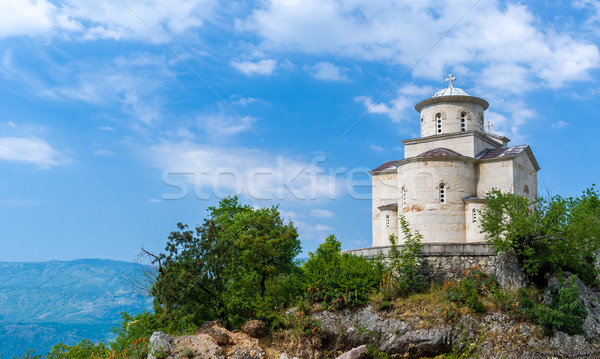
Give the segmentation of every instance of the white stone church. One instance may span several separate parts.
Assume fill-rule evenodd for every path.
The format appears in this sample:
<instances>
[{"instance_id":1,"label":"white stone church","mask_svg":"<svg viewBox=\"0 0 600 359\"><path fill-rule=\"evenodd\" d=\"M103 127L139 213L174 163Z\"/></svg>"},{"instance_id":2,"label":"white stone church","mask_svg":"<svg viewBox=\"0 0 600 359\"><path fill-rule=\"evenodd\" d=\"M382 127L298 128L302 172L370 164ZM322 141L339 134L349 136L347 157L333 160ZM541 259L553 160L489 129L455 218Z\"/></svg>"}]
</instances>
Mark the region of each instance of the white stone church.
<instances>
[{"instance_id":1,"label":"white stone church","mask_svg":"<svg viewBox=\"0 0 600 359\"><path fill-rule=\"evenodd\" d=\"M453 86L454 77L448 77L449 87L438 91L435 95L416 104L415 109L420 115L420 137L403 141L405 158L384 163L372 171L372 197L373 247L389 245L389 236L394 233L402 244L403 237L399 230L398 216L403 213L412 228L423 234L423 243L471 243L484 241L484 235L480 233L478 215L485 203L485 194L493 188L522 195L537 196L537 172L540 168L528 145L508 146L509 138L491 133L489 121L484 132L484 111L490 106L486 100L472 96L464 90Z\"/></svg>"}]
</instances>

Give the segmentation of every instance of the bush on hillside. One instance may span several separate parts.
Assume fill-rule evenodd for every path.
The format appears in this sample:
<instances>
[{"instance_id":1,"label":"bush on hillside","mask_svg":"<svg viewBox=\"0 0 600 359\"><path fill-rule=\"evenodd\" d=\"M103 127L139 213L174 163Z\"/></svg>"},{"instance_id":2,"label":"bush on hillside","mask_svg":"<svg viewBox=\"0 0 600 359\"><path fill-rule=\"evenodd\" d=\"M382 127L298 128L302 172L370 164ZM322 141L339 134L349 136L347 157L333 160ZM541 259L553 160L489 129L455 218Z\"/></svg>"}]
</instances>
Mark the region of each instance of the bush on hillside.
<instances>
[{"instance_id":1,"label":"bush on hillside","mask_svg":"<svg viewBox=\"0 0 600 359\"><path fill-rule=\"evenodd\" d=\"M367 301L370 293L377 289L382 272L382 268L377 261L370 261L361 256L357 256L347 253L341 253L341 243L331 234L318 248L314 253L309 253L309 258L303 268L308 287L307 291L308 299L315 303L321 303L327 308L340 308L346 306L355 306L363 304Z\"/></svg>"}]
</instances>

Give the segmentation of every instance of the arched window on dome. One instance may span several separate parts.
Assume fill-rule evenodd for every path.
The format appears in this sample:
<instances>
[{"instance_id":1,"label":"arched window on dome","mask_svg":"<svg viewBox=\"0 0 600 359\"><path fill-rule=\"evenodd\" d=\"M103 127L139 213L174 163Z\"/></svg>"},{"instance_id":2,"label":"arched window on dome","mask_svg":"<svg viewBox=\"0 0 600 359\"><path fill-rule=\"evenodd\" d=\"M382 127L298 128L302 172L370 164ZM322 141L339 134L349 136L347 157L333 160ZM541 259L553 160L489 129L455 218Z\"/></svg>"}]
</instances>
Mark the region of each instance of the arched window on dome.
<instances>
[{"instance_id":1,"label":"arched window on dome","mask_svg":"<svg viewBox=\"0 0 600 359\"><path fill-rule=\"evenodd\" d=\"M461 131L461 132L465 132L466 130L467 112L465 111L461 111L460 115Z\"/></svg>"},{"instance_id":2,"label":"arched window on dome","mask_svg":"<svg viewBox=\"0 0 600 359\"><path fill-rule=\"evenodd\" d=\"M446 203L446 193L445 184L443 183L442 182L439 186L439 200L441 204Z\"/></svg>"},{"instance_id":3,"label":"arched window on dome","mask_svg":"<svg viewBox=\"0 0 600 359\"><path fill-rule=\"evenodd\" d=\"M401 207L405 207L407 202L407 190L405 186L403 186L401 190Z\"/></svg>"},{"instance_id":4,"label":"arched window on dome","mask_svg":"<svg viewBox=\"0 0 600 359\"><path fill-rule=\"evenodd\" d=\"M390 227L390 216L388 215L386 215L386 229L389 229Z\"/></svg>"},{"instance_id":5,"label":"arched window on dome","mask_svg":"<svg viewBox=\"0 0 600 359\"><path fill-rule=\"evenodd\" d=\"M425 118L421 117L421 136L423 136L424 132L424 119Z\"/></svg>"},{"instance_id":6,"label":"arched window on dome","mask_svg":"<svg viewBox=\"0 0 600 359\"><path fill-rule=\"evenodd\" d=\"M480 131L483 132L484 132L484 117L483 113L478 114L480 115L479 123Z\"/></svg>"},{"instance_id":7,"label":"arched window on dome","mask_svg":"<svg viewBox=\"0 0 600 359\"><path fill-rule=\"evenodd\" d=\"M472 210L472 222L475 223L477 222L477 211L474 207Z\"/></svg>"},{"instance_id":8,"label":"arched window on dome","mask_svg":"<svg viewBox=\"0 0 600 359\"><path fill-rule=\"evenodd\" d=\"M435 120L437 128L437 133L440 134L442 133L442 115L441 113L437 113L435 116Z\"/></svg>"}]
</instances>

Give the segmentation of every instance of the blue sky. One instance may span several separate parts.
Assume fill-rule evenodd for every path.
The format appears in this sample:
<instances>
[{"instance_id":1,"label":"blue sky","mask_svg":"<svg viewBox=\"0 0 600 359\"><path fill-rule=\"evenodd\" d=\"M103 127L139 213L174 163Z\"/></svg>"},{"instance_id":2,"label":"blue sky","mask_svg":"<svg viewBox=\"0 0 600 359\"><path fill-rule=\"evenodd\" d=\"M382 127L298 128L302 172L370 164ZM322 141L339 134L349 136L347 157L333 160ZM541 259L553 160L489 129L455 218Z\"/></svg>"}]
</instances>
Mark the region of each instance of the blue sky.
<instances>
[{"instance_id":1,"label":"blue sky","mask_svg":"<svg viewBox=\"0 0 600 359\"><path fill-rule=\"evenodd\" d=\"M600 172L598 157L600 73L600 2L591 0L514 2L508 1L388 1L278 0L257 2L197 0L13 0L0 3L0 261L36 261L95 257L133 261L141 246L156 252L163 250L168 233L180 222L197 225L221 196L238 192L243 202L258 206L280 204L281 213L298 226L304 251L313 251L327 234L335 233L347 249L371 245L371 209L368 171L387 160L403 159L401 140L419 136L419 121L414 105L447 85L444 80L450 72L458 78L455 85L491 102L485 116L493 123L492 131L512 139L511 145L530 144L542 169L538 175L541 194L576 195L599 180Z\"/></svg>"}]
</instances>

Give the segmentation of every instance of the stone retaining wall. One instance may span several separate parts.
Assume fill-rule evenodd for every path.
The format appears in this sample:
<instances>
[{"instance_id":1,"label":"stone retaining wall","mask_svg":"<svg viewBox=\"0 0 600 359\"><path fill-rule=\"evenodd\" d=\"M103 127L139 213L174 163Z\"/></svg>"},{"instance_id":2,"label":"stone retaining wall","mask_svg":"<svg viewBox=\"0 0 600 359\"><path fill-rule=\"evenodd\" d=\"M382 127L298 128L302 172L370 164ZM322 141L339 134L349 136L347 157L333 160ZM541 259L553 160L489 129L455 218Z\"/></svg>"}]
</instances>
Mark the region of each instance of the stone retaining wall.
<instances>
[{"instance_id":1,"label":"stone retaining wall","mask_svg":"<svg viewBox=\"0 0 600 359\"><path fill-rule=\"evenodd\" d=\"M462 271L476 266L479 266L491 274L495 274L503 286L520 286L524 278L518 269L518 265L512 257L506 254L496 256L492 245L488 243L422 243L423 261L423 273L434 282L440 284L449 279L453 279L462 276ZM362 256L369 259L375 257L382 251L386 259L391 248L388 246L349 250L345 252ZM403 245L397 245L400 251Z\"/></svg>"}]
</instances>

